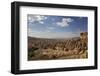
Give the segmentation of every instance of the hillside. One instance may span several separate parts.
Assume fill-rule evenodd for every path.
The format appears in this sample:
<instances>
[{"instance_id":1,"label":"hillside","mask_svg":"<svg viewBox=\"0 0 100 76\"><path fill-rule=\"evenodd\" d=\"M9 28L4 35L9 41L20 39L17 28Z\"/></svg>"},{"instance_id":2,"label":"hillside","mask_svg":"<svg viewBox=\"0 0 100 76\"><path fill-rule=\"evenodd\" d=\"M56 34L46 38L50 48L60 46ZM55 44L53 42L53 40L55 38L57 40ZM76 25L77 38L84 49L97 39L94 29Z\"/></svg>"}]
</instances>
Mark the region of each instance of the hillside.
<instances>
[{"instance_id":1,"label":"hillside","mask_svg":"<svg viewBox=\"0 0 100 76\"><path fill-rule=\"evenodd\" d=\"M54 39L40 38L32 37L28 37L28 60L46 60L50 59L48 60L53 59L77 59L84 58L88 58L88 54L87 52L88 48L87 43L88 42L87 39L88 41L87 36L87 32L83 32L85 33L80 33L80 37L71 38L63 39Z\"/></svg>"}]
</instances>

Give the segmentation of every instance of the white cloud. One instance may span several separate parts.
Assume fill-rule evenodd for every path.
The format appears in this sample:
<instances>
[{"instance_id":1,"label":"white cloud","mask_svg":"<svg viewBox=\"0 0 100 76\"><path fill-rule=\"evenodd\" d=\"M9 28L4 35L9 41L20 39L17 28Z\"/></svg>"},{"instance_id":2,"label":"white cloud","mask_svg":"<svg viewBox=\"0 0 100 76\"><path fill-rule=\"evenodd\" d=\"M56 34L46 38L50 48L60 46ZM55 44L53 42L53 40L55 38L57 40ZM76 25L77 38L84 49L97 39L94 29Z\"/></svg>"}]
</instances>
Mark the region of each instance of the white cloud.
<instances>
[{"instance_id":1,"label":"white cloud","mask_svg":"<svg viewBox=\"0 0 100 76\"><path fill-rule=\"evenodd\" d=\"M46 16L40 15L28 15L28 20L31 24L32 23L36 21L40 23L41 24L45 23L44 22L44 20L48 19L47 18Z\"/></svg>"},{"instance_id":2,"label":"white cloud","mask_svg":"<svg viewBox=\"0 0 100 76\"><path fill-rule=\"evenodd\" d=\"M47 17L42 15L37 15L39 16L33 16L35 17L37 21L39 21L47 19Z\"/></svg>"},{"instance_id":3,"label":"white cloud","mask_svg":"<svg viewBox=\"0 0 100 76\"><path fill-rule=\"evenodd\" d=\"M59 22L55 23L59 26L64 27L68 27L70 22L74 21L73 20L72 18L62 18L61 22Z\"/></svg>"},{"instance_id":4,"label":"white cloud","mask_svg":"<svg viewBox=\"0 0 100 76\"><path fill-rule=\"evenodd\" d=\"M28 16L28 21L30 22L34 22L34 19L30 16Z\"/></svg>"},{"instance_id":5,"label":"white cloud","mask_svg":"<svg viewBox=\"0 0 100 76\"><path fill-rule=\"evenodd\" d=\"M43 21L39 21L40 25L41 24L45 23Z\"/></svg>"}]
</instances>

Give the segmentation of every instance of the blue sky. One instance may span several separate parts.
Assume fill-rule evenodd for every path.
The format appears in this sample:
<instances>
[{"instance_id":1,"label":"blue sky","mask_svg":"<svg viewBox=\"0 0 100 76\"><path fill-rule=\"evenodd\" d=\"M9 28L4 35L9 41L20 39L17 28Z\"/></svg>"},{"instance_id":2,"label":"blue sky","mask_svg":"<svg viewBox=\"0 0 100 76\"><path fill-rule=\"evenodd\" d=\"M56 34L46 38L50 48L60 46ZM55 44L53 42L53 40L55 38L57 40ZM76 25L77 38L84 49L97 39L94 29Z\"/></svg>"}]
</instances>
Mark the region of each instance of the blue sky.
<instances>
[{"instance_id":1,"label":"blue sky","mask_svg":"<svg viewBox=\"0 0 100 76\"><path fill-rule=\"evenodd\" d=\"M86 17L70 16L57 16L53 15L55 16L51 15L40 15L28 14L27 17L28 36L43 38L66 38L79 37L81 32L87 32L88 30L87 31L88 27L87 29L88 23L88 18Z\"/></svg>"}]
</instances>

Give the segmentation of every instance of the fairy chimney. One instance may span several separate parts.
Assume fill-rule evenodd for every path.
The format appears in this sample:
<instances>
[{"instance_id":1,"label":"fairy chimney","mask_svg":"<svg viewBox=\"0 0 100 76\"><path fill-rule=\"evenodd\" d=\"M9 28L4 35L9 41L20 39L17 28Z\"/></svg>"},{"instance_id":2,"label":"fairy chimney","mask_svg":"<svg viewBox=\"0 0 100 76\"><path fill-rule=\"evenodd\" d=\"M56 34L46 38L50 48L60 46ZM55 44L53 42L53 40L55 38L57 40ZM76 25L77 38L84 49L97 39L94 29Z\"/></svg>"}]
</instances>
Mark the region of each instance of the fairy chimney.
<instances>
[{"instance_id":1,"label":"fairy chimney","mask_svg":"<svg viewBox=\"0 0 100 76\"><path fill-rule=\"evenodd\" d=\"M87 41L87 39L88 33L86 32L82 32L81 34L80 32L80 37L81 41Z\"/></svg>"}]
</instances>

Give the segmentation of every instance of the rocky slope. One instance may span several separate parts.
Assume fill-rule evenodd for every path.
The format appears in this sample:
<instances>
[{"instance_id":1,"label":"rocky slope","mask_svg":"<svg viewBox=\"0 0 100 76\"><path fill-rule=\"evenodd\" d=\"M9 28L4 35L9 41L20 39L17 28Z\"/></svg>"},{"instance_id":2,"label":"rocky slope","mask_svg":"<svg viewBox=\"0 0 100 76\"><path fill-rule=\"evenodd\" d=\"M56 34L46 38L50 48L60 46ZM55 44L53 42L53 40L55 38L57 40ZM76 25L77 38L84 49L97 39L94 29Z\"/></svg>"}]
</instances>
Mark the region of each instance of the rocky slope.
<instances>
[{"instance_id":1,"label":"rocky slope","mask_svg":"<svg viewBox=\"0 0 100 76\"><path fill-rule=\"evenodd\" d=\"M84 58L88 58L88 51L87 53L88 49L88 36L87 32L83 32L85 33L80 33L80 37L67 39L52 39L38 38L28 37L28 60L41 60L56 59L77 59Z\"/></svg>"}]
</instances>

